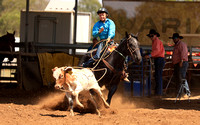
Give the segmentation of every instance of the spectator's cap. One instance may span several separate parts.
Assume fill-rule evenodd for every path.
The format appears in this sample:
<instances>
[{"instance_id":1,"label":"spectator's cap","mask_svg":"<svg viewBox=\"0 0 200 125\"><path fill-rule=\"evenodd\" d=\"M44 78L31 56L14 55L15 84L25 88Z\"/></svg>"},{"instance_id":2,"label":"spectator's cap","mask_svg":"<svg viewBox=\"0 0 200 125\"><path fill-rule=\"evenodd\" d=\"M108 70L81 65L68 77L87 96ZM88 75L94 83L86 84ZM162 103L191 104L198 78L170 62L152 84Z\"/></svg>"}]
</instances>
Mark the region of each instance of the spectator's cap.
<instances>
[{"instance_id":1,"label":"spectator's cap","mask_svg":"<svg viewBox=\"0 0 200 125\"><path fill-rule=\"evenodd\" d=\"M181 36L177 33L174 33L172 37L169 37L169 39L174 39L178 38L183 39L183 36Z\"/></svg>"},{"instance_id":2,"label":"spectator's cap","mask_svg":"<svg viewBox=\"0 0 200 125\"><path fill-rule=\"evenodd\" d=\"M157 35L157 37L160 37L160 35L157 31L156 33L156 30L152 29L150 29L149 34L147 34L148 37L152 37L152 35Z\"/></svg>"}]
</instances>

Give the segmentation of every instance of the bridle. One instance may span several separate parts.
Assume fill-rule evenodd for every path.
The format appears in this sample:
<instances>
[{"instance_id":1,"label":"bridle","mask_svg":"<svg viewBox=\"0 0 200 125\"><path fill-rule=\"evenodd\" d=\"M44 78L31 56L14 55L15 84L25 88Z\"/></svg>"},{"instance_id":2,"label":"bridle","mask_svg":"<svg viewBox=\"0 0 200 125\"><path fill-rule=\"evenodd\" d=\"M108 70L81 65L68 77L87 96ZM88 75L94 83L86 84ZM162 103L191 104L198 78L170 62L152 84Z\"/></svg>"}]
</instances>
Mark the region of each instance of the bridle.
<instances>
[{"instance_id":1,"label":"bridle","mask_svg":"<svg viewBox=\"0 0 200 125\"><path fill-rule=\"evenodd\" d=\"M116 71L113 66L112 66L104 59L102 59L102 60L107 67L113 72L116 74L120 74L123 72L121 71ZM132 37L130 34L128 39L127 37L127 47L133 59L134 59L133 53L140 48L136 47L134 50L129 46L128 42L131 38ZM125 59L126 58L122 53L115 49L114 51L115 51L121 56Z\"/></svg>"},{"instance_id":2,"label":"bridle","mask_svg":"<svg viewBox=\"0 0 200 125\"><path fill-rule=\"evenodd\" d=\"M129 46L128 42L131 38L132 36L130 34L128 39L127 37L127 49L128 49L130 53L132 58L134 59L134 57L133 53L140 48L136 47L137 48L133 49ZM125 59L126 57L120 52L115 49L114 51L115 51L121 56Z\"/></svg>"},{"instance_id":3,"label":"bridle","mask_svg":"<svg viewBox=\"0 0 200 125\"><path fill-rule=\"evenodd\" d=\"M139 48L137 47L134 49L132 49L129 45L127 41L127 43L127 47L131 55L132 59L134 59L133 53L137 50L139 50ZM128 41L129 40L130 40L132 36L130 34L129 37L127 40Z\"/></svg>"}]
</instances>

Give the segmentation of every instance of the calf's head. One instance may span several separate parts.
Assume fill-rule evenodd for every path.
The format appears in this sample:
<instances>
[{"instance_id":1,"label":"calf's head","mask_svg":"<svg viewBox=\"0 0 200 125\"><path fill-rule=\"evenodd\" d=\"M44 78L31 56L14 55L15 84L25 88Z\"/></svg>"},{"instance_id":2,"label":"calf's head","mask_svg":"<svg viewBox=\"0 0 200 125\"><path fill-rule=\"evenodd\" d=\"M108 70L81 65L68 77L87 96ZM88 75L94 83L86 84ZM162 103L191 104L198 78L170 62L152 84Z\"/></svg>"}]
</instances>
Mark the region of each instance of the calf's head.
<instances>
[{"instance_id":1,"label":"calf's head","mask_svg":"<svg viewBox=\"0 0 200 125\"><path fill-rule=\"evenodd\" d=\"M72 91L72 87L74 88L73 82L75 79L75 77L71 74L73 74L72 69L71 67L66 67L68 68L62 67L61 68L55 67L53 70L52 68L53 74L54 79L55 77L56 83L54 87L57 89L59 89L67 91Z\"/></svg>"}]
</instances>

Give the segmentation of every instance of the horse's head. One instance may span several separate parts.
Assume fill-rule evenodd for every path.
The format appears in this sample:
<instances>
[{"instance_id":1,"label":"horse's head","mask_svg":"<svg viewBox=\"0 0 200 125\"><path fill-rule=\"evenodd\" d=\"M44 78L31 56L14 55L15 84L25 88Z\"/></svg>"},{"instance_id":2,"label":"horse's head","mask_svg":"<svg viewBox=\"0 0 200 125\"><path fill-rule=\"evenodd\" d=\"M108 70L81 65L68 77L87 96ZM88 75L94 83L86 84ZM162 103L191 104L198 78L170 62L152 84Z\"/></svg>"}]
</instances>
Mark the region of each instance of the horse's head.
<instances>
[{"instance_id":1,"label":"horse's head","mask_svg":"<svg viewBox=\"0 0 200 125\"><path fill-rule=\"evenodd\" d=\"M0 36L0 51L7 51L12 52L16 50L14 50L15 46L15 38L14 34L15 36L15 31L12 33L8 33L7 31L7 34L2 36L1 38ZM4 55L3 60L6 56L9 60L10 63L14 58L15 57L11 54L11 55L5 56Z\"/></svg>"},{"instance_id":2,"label":"horse's head","mask_svg":"<svg viewBox=\"0 0 200 125\"><path fill-rule=\"evenodd\" d=\"M6 37L5 37L9 44L11 50L9 51L13 52L14 51L15 43L15 31L12 33L7 32Z\"/></svg>"},{"instance_id":3,"label":"horse's head","mask_svg":"<svg viewBox=\"0 0 200 125\"><path fill-rule=\"evenodd\" d=\"M135 61L140 63L142 60L141 53L140 52L139 43L137 39L137 35L129 34L126 32L126 38L125 39L127 44L127 48L129 52L129 55L131 55L132 59L136 60Z\"/></svg>"}]
</instances>

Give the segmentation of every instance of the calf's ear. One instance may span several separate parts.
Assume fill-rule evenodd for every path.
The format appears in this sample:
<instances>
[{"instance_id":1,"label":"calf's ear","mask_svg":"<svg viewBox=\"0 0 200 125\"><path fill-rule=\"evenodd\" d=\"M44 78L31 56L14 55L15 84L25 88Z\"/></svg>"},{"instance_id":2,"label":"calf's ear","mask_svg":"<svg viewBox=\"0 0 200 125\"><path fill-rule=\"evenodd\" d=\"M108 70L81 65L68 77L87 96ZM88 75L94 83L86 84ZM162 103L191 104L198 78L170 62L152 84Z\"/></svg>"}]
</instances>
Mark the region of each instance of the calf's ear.
<instances>
[{"instance_id":1,"label":"calf's ear","mask_svg":"<svg viewBox=\"0 0 200 125\"><path fill-rule=\"evenodd\" d=\"M65 67L65 72L70 74L70 76L73 72L72 71L72 67L67 67L66 69Z\"/></svg>"},{"instance_id":2,"label":"calf's ear","mask_svg":"<svg viewBox=\"0 0 200 125\"><path fill-rule=\"evenodd\" d=\"M53 73L58 67L56 67L52 69Z\"/></svg>"}]
</instances>

